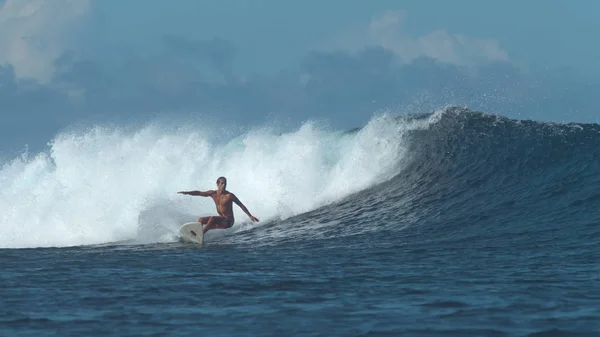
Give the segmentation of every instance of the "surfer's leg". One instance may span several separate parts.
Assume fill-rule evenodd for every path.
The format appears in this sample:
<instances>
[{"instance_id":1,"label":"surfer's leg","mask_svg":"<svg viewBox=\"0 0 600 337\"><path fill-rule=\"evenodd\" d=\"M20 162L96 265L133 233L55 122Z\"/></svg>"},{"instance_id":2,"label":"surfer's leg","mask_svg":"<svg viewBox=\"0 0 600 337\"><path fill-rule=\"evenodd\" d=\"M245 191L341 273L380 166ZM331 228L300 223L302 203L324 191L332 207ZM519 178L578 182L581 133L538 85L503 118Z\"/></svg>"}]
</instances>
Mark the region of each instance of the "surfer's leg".
<instances>
[{"instance_id":1,"label":"surfer's leg","mask_svg":"<svg viewBox=\"0 0 600 337\"><path fill-rule=\"evenodd\" d=\"M211 216L213 217L208 217L208 220L205 227L204 226L203 233L205 233L211 229L225 229L230 227L233 225L233 221L230 218L222 216Z\"/></svg>"}]
</instances>

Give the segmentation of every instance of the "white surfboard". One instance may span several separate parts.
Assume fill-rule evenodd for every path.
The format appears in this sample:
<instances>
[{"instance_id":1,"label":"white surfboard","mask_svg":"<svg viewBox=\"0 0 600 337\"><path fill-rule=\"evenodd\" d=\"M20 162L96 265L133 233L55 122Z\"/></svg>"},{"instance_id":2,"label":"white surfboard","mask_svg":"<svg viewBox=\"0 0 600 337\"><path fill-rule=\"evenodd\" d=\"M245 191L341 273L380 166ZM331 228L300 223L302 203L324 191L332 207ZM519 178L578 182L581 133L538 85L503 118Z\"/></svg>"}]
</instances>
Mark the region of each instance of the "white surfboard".
<instances>
[{"instance_id":1,"label":"white surfboard","mask_svg":"<svg viewBox=\"0 0 600 337\"><path fill-rule=\"evenodd\" d=\"M183 241L188 242L199 244L203 244L203 224L196 222L188 222L181 226L179 233L180 237Z\"/></svg>"}]
</instances>

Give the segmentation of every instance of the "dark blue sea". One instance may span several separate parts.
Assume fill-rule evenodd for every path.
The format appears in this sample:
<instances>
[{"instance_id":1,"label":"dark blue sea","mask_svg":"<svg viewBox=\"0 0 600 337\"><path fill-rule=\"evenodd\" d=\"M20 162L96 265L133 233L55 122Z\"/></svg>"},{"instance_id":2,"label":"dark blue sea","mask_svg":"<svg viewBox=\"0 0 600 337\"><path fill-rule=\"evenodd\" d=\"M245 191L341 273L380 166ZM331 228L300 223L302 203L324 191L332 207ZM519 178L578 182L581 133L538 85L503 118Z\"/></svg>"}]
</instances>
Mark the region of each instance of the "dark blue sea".
<instances>
[{"instance_id":1,"label":"dark blue sea","mask_svg":"<svg viewBox=\"0 0 600 337\"><path fill-rule=\"evenodd\" d=\"M102 127L60 133L41 154L26 153L3 161L0 173L0 336L458 336L500 336L561 337L600 336L600 124L558 124L518 120L457 108L449 108L429 114L407 116L381 115L357 130L337 131L308 122L293 132L264 128L217 139L204 133L151 125L134 130ZM176 195L176 191L214 189L216 177L227 176L229 187L261 222L253 223L236 207L236 226L207 233L203 246L179 242L177 234L181 224L215 212L209 198Z\"/></svg>"}]
</instances>

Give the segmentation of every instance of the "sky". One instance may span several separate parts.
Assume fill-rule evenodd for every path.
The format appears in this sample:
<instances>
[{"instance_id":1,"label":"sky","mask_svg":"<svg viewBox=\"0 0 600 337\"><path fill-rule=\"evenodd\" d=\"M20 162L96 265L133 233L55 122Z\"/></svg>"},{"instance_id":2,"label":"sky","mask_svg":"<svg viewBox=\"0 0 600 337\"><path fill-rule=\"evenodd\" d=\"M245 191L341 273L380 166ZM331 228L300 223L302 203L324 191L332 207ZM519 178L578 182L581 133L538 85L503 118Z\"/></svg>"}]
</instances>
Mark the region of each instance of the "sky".
<instances>
[{"instance_id":1,"label":"sky","mask_svg":"<svg viewBox=\"0 0 600 337\"><path fill-rule=\"evenodd\" d=\"M157 0L0 0L0 131L3 148L18 148L26 144L44 144L62 129L78 123L108 121L130 123L156 119L203 118L242 125L262 124L274 119L294 124L311 119L326 120L338 129L362 126L375 112L388 109L400 113L419 113L448 105L459 105L516 118L566 122L598 122L595 98L600 89L600 45L596 42L600 24L600 2L591 0L545 0L489 2L475 0L433 1L380 1L202 0L161 1Z\"/></svg>"}]
</instances>

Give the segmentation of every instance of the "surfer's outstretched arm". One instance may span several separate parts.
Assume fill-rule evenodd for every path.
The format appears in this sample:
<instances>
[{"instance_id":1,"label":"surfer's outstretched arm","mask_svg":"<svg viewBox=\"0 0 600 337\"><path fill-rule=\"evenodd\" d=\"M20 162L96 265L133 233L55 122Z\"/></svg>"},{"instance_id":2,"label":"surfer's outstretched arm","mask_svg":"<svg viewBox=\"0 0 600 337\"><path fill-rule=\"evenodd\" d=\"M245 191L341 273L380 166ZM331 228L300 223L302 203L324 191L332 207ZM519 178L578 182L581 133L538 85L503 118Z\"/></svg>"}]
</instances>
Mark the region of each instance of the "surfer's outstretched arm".
<instances>
[{"instance_id":1,"label":"surfer's outstretched arm","mask_svg":"<svg viewBox=\"0 0 600 337\"><path fill-rule=\"evenodd\" d=\"M213 190L209 190L211 191L182 191L178 192L178 194L182 194L196 196L201 196L206 197L211 196L216 192Z\"/></svg>"},{"instance_id":2,"label":"surfer's outstretched arm","mask_svg":"<svg viewBox=\"0 0 600 337\"><path fill-rule=\"evenodd\" d=\"M243 204L236 196L232 194L232 200L248 215L253 222L258 222L259 220L259 219L253 216L249 211Z\"/></svg>"}]
</instances>

